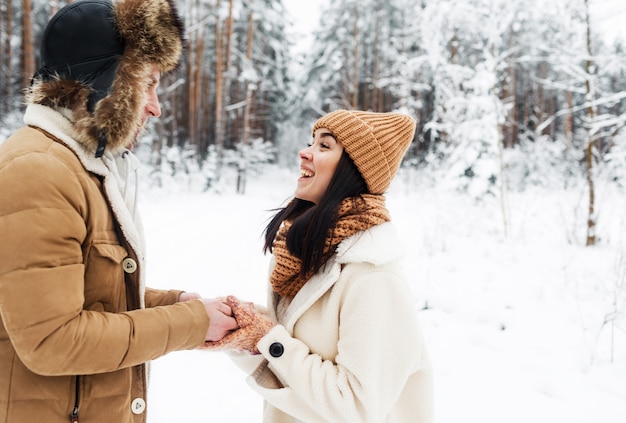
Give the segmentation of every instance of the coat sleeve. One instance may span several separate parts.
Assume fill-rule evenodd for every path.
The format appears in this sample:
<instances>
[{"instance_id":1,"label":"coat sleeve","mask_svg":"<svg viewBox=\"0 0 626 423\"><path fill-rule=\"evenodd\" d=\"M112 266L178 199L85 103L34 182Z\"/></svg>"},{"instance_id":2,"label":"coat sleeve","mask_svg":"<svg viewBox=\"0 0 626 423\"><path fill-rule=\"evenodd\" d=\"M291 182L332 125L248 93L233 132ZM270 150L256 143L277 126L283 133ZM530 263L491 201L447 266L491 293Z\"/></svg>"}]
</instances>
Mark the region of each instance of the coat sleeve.
<instances>
[{"instance_id":1,"label":"coat sleeve","mask_svg":"<svg viewBox=\"0 0 626 423\"><path fill-rule=\"evenodd\" d=\"M248 379L248 383L270 403L284 412L298 419L317 422L346 421L381 422L396 403L409 376L420 369L425 359L422 340L409 290L402 278L390 272L375 272L362 275L346 292L342 308L338 317L341 321L338 345L338 353L335 360L326 360L310 351L306 344L290 335L283 326L278 325L259 341L258 348L268 362L267 369L260 368ZM273 379L266 374L269 369L284 387L276 388L274 384L265 383ZM277 345L282 346L282 354L277 354Z\"/></svg>"},{"instance_id":2,"label":"coat sleeve","mask_svg":"<svg viewBox=\"0 0 626 423\"><path fill-rule=\"evenodd\" d=\"M162 290L151 288L146 288L145 299L145 303L147 308L165 305L170 305L178 302L179 295L184 291L180 290Z\"/></svg>"},{"instance_id":3,"label":"coat sleeve","mask_svg":"<svg viewBox=\"0 0 626 423\"><path fill-rule=\"evenodd\" d=\"M17 355L31 371L43 375L90 374L108 372L142 363L172 351L198 347L203 341L208 325L208 318L201 301L192 301L168 306L117 313L83 310L85 287L82 243L88 230L85 223L88 207L84 189L89 176L76 170L64 156L40 152L21 155L0 167L0 235L0 317Z\"/></svg>"}]
</instances>

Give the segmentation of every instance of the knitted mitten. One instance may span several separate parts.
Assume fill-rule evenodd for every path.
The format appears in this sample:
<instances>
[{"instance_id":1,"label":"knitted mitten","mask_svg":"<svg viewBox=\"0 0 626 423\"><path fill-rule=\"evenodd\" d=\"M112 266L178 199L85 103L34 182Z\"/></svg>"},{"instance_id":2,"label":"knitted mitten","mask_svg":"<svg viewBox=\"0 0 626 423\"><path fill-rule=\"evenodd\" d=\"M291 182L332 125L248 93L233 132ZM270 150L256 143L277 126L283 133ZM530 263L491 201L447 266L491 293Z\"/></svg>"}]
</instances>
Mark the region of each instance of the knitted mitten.
<instances>
[{"instance_id":1,"label":"knitted mitten","mask_svg":"<svg viewBox=\"0 0 626 423\"><path fill-rule=\"evenodd\" d=\"M252 303L247 302L241 303L235 296L228 296L225 301L231 308L240 328L228 334L218 341L205 341L204 345L200 347L201 349L220 350L245 350L255 354L259 354L256 344L275 324L269 317L266 312Z\"/></svg>"}]
</instances>

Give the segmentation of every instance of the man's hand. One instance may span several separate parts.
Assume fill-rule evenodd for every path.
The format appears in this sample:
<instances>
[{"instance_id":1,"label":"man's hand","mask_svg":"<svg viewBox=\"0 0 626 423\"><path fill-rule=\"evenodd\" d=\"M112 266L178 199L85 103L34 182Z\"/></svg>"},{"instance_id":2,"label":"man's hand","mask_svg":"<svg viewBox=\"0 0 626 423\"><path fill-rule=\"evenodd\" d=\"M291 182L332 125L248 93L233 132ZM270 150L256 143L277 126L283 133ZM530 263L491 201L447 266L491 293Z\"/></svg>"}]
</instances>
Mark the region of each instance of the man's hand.
<instances>
[{"instance_id":1,"label":"man's hand","mask_svg":"<svg viewBox=\"0 0 626 423\"><path fill-rule=\"evenodd\" d=\"M233 316L231 307L218 299L212 299L200 298L204 305L209 319L209 327L205 339L207 341L219 341L230 332L239 328L237 322Z\"/></svg>"}]
</instances>

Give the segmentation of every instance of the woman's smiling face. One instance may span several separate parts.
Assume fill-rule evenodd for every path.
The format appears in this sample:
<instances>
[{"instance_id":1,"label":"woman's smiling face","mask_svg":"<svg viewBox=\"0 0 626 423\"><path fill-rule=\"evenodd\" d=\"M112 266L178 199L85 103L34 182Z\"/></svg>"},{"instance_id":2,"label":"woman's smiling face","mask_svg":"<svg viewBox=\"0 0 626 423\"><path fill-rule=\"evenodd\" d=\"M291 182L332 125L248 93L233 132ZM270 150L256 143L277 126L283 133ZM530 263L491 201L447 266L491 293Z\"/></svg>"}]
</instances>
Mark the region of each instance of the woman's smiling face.
<instances>
[{"instance_id":1,"label":"woman's smiling face","mask_svg":"<svg viewBox=\"0 0 626 423\"><path fill-rule=\"evenodd\" d=\"M313 135L312 143L306 148L299 152L299 156L301 161L300 170L300 175L294 197L318 204L320 200L323 196L334 174L344 149L342 144L336 140L331 131L325 128L318 128Z\"/></svg>"}]
</instances>

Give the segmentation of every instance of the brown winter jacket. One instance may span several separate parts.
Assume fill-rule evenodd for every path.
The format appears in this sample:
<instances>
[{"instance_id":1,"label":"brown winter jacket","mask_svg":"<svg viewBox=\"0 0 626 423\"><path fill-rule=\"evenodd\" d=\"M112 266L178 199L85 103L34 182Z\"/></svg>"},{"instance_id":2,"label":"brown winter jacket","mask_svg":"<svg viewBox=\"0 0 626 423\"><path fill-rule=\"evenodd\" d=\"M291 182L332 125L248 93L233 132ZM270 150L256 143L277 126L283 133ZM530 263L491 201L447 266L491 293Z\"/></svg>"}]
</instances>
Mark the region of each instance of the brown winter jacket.
<instances>
[{"instance_id":1,"label":"brown winter jacket","mask_svg":"<svg viewBox=\"0 0 626 423\"><path fill-rule=\"evenodd\" d=\"M145 422L146 378L145 363L171 351L195 348L203 342L209 323L201 301L174 304L181 291L160 291L143 288L143 260L142 244L125 207L116 182L101 161L80 151L80 145L71 145L71 128L64 123L61 115L43 106L31 105L27 111L33 121L48 122L51 115L57 122L46 125L46 131L33 127L22 128L0 146L0 422L19 423L39 422L44 423L68 422L70 413L76 408L81 422Z\"/></svg>"}]
</instances>

